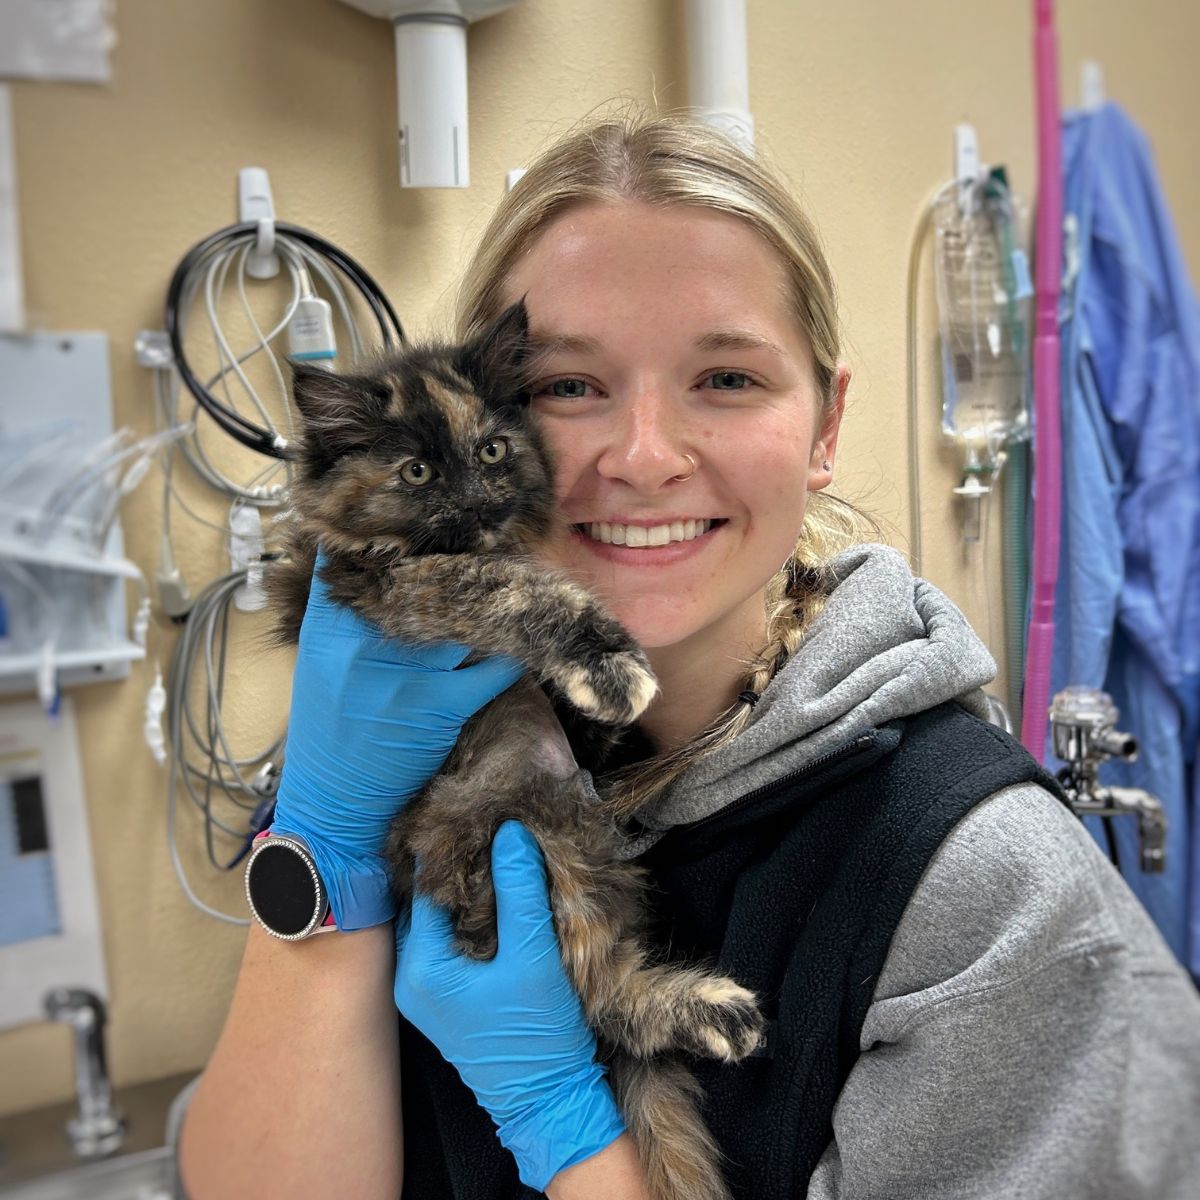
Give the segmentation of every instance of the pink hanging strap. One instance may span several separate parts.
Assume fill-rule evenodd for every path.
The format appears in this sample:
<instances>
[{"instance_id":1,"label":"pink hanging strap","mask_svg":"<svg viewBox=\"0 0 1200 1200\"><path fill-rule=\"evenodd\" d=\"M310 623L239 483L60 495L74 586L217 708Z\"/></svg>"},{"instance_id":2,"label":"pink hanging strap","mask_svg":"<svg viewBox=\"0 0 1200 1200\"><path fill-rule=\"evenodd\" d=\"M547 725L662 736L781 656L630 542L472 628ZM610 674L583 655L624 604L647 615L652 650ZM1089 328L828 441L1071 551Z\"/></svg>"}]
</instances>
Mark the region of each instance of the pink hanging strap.
<instances>
[{"instance_id":1,"label":"pink hanging strap","mask_svg":"<svg viewBox=\"0 0 1200 1200\"><path fill-rule=\"evenodd\" d=\"M1062 251L1062 181L1056 33L1054 28L1052 0L1034 0L1034 59L1036 90L1037 147L1036 284L1033 377L1036 423L1034 487L1035 499L1031 612L1028 634L1021 742L1040 763L1044 757L1054 629L1054 603L1059 564L1061 493L1060 348L1057 319Z\"/></svg>"}]
</instances>

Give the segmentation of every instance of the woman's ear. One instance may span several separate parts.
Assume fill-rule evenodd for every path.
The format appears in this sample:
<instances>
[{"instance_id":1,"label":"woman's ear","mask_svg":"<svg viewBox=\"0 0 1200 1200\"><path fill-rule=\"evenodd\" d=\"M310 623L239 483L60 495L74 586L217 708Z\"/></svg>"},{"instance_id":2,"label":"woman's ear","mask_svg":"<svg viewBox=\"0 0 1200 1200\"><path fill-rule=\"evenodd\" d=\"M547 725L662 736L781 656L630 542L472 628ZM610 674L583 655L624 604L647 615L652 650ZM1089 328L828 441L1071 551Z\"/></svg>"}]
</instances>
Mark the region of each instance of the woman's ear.
<instances>
[{"instance_id":1,"label":"woman's ear","mask_svg":"<svg viewBox=\"0 0 1200 1200\"><path fill-rule=\"evenodd\" d=\"M849 366L843 362L839 362L836 369L833 403L823 407L818 416L819 425L810 458L808 487L810 491L820 490L829 485L832 479L832 471L851 373Z\"/></svg>"}]
</instances>

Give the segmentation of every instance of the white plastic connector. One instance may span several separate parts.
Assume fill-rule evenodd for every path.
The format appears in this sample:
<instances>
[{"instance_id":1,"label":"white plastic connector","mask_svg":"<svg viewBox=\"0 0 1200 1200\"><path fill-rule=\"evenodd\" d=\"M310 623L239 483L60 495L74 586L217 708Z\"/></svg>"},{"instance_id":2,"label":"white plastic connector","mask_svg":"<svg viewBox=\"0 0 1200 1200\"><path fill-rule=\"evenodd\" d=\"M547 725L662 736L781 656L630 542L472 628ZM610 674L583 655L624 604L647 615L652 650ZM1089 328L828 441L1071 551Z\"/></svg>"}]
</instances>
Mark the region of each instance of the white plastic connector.
<instances>
[{"instance_id":1,"label":"white plastic connector","mask_svg":"<svg viewBox=\"0 0 1200 1200\"><path fill-rule=\"evenodd\" d=\"M52 716L57 713L58 701L57 675L55 657L55 642L51 638L43 644L36 671L36 689L39 702L46 713Z\"/></svg>"},{"instance_id":2,"label":"white plastic connector","mask_svg":"<svg viewBox=\"0 0 1200 1200\"><path fill-rule=\"evenodd\" d=\"M135 358L140 366L155 369L168 369L173 366L174 358L167 332L160 330L142 330L135 336L134 345Z\"/></svg>"},{"instance_id":3,"label":"white plastic connector","mask_svg":"<svg viewBox=\"0 0 1200 1200\"><path fill-rule=\"evenodd\" d=\"M260 612L268 604L263 585L263 570L262 557L264 545L261 515L255 506L235 501L230 512L230 561L232 571L247 570L247 581L234 593L234 604L241 612Z\"/></svg>"},{"instance_id":4,"label":"white plastic connector","mask_svg":"<svg viewBox=\"0 0 1200 1200\"><path fill-rule=\"evenodd\" d=\"M239 195L239 221L244 222L257 222L258 230L255 250L247 257L246 270L253 278L264 279L275 277L280 272L280 260L275 251L275 212L268 173L264 168L246 167L239 171L238 185Z\"/></svg>"},{"instance_id":5,"label":"white plastic connector","mask_svg":"<svg viewBox=\"0 0 1200 1200\"><path fill-rule=\"evenodd\" d=\"M144 649L146 647L151 616L151 601L148 591L141 598L134 618L132 632L135 643Z\"/></svg>"},{"instance_id":6,"label":"white plastic connector","mask_svg":"<svg viewBox=\"0 0 1200 1200\"><path fill-rule=\"evenodd\" d=\"M165 764L167 760L165 732L163 726L163 716L166 705L166 695L160 666L156 664L155 678L147 694L145 710L144 735L145 741L156 761L160 766Z\"/></svg>"}]
</instances>

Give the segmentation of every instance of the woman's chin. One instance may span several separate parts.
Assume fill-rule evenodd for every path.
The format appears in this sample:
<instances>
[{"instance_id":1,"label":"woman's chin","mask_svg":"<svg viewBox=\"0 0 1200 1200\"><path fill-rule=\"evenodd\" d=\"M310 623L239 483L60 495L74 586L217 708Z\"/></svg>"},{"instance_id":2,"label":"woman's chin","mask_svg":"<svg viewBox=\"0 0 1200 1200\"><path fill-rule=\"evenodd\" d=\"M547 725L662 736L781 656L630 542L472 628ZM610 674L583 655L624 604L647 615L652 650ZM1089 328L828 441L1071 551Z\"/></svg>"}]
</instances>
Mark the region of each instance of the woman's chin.
<instances>
[{"instance_id":1,"label":"woman's chin","mask_svg":"<svg viewBox=\"0 0 1200 1200\"><path fill-rule=\"evenodd\" d=\"M641 598L628 606L608 603L608 609L644 650L650 651L668 648L686 640L696 632L697 624L679 611L678 606L669 600L659 606Z\"/></svg>"}]
</instances>

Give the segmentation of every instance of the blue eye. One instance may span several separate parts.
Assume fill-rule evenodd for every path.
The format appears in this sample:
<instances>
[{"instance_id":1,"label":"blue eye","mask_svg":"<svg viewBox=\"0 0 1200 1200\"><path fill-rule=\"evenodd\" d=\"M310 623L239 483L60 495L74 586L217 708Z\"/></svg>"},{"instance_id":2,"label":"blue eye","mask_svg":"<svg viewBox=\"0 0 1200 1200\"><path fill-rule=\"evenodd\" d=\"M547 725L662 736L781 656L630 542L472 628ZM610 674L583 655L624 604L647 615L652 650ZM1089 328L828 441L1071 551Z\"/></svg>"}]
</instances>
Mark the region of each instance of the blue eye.
<instances>
[{"instance_id":1,"label":"blue eye","mask_svg":"<svg viewBox=\"0 0 1200 1200\"><path fill-rule=\"evenodd\" d=\"M715 384L715 390L740 390L750 383L749 377L744 373L729 371L721 371L707 377L712 381L720 381Z\"/></svg>"},{"instance_id":2,"label":"blue eye","mask_svg":"<svg viewBox=\"0 0 1200 1200\"><path fill-rule=\"evenodd\" d=\"M583 398L588 385L583 380L576 378L565 378L554 381L548 386L549 394L557 398ZM568 388L571 390L559 390L563 388Z\"/></svg>"}]
</instances>

